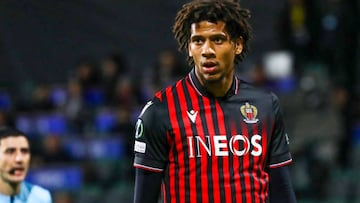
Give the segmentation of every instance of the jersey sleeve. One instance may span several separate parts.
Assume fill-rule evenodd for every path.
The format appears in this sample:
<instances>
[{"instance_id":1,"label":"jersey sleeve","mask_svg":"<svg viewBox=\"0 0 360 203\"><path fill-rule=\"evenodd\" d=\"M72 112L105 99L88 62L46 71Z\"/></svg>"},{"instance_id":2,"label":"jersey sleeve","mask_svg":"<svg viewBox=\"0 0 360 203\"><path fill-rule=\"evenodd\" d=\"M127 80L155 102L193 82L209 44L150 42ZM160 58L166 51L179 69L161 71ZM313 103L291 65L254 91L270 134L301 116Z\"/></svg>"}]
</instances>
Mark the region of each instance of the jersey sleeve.
<instances>
[{"instance_id":1,"label":"jersey sleeve","mask_svg":"<svg viewBox=\"0 0 360 203\"><path fill-rule=\"evenodd\" d=\"M292 162L292 158L289 149L288 144L289 146L289 141L287 133L286 133L282 114L280 106L278 97L274 94L272 92L272 102L275 119L273 134L271 135L270 148L270 156L268 166L271 168L275 168L283 166L288 164Z\"/></svg>"},{"instance_id":2,"label":"jersey sleeve","mask_svg":"<svg viewBox=\"0 0 360 203\"><path fill-rule=\"evenodd\" d=\"M135 156L134 161L134 167L157 172L162 172L167 164L168 145L166 137L166 129L164 123L164 119L166 119L164 112L161 107L161 102L154 100L147 103L140 114L137 121L136 126L134 149Z\"/></svg>"}]
</instances>

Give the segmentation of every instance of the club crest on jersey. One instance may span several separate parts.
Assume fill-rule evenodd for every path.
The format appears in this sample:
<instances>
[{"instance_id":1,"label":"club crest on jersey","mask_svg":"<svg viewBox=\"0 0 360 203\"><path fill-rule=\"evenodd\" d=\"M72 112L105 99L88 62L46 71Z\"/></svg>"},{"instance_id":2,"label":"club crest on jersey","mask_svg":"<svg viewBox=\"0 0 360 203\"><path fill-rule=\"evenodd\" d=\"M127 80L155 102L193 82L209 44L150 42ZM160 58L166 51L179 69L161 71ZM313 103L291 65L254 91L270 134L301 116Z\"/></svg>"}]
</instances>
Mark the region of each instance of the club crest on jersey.
<instances>
[{"instance_id":1,"label":"club crest on jersey","mask_svg":"<svg viewBox=\"0 0 360 203\"><path fill-rule=\"evenodd\" d=\"M251 105L247 102L243 105L240 107L240 111L244 118L243 121L247 123L253 124L258 122L257 116L258 112L257 108L255 106Z\"/></svg>"}]
</instances>

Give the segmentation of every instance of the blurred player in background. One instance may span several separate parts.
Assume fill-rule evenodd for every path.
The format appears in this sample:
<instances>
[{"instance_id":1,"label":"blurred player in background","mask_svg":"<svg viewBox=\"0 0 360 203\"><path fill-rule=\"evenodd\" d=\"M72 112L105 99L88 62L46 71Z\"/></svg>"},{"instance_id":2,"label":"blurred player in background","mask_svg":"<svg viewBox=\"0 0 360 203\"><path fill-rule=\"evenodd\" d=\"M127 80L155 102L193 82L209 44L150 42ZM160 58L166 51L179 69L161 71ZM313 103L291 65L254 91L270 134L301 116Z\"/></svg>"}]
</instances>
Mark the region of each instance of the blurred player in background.
<instances>
[{"instance_id":1,"label":"blurred player in background","mask_svg":"<svg viewBox=\"0 0 360 203\"><path fill-rule=\"evenodd\" d=\"M188 52L189 63L193 68L187 76L161 91L143 108L136 125L135 143L134 148L135 154L134 165L136 172L134 203L157 203L161 190L163 203L233 203L237 202L250 203L292 203L296 202L295 196L290 179L287 165L293 161L288 148L288 139L285 129L278 99L272 92L257 88L238 79L235 73L235 64L241 62L248 53L248 44L252 34L248 19L251 13L234 1L224 0L196 0L184 5L176 16L173 31L181 50Z\"/></svg>"},{"instance_id":2,"label":"blurred player in background","mask_svg":"<svg viewBox=\"0 0 360 203\"><path fill-rule=\"evenodd\" d=\"M52 201L50 192L42 187L25 182L24 180L27 174L29 168L31 155L30 150L29 142L24 133L17 130L4 127L0 128L0 203L51 203Z\"/></svg>"}]
</instances>

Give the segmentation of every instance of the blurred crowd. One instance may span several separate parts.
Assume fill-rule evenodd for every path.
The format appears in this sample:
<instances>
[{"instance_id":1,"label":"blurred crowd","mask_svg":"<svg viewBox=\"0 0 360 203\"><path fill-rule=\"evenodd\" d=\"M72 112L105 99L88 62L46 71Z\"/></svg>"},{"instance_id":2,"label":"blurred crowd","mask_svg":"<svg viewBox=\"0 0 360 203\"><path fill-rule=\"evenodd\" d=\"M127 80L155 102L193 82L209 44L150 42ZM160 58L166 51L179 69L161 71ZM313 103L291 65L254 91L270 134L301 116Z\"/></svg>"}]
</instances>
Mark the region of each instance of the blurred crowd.
<instances>
[{"instance_id":1,"label":"blurred crowd","mask_svg":"<svg viewBox=\"0 0 360 203\"><path fill-rule=\"evenodd\" d=\"M271 88L278 94L282 103L285 121L290 139L290 145L294 160L291 170L294 185L299 202L332 202L336 203L349 202L360 202L360 174L359 170L360 162L360 84L358 80L360 75L360 35L359 20L360 2L355 0L344 1L338 0L317 1L309 0L288 0L281 11L276 24L278 47L274 52L266 54L252 65L248 74L257 84Z\"/></svg>"},{"instance_id":2,"label":"blurred crowd","mask_svg":"<svg viewBox=\"0 0 360 203\"><path fill-rule=\"evenodd\" d=\"M126 55L120 51L114 51L98 60L90 56L80 58L74 65L65 83L57 84L43 83L39 81L19 82L17 89L0 87L0 126L6 125L15 127L23 131L30 137L33 155L31 169L28 179L43 185L53 191L55 203L131 202L133 183L133 154L134 124L142 107L156 91L185 75L189 69L184 57L175 48L162 49L153 63L139 72L130 68ZM291 167L291 174L299 202L360 202L360 85L357 80L359 75L360 35L358 26L354 26L359 20L359 4L354 1L329 0L325 1L299 0L289 0L283 9L276 25L279 46L272 51L256 59L252 58L238 68L239 75L245 80L272 90L277 93L282 104L285 121L290 139L290 145L294 161Z\"/></svg>"},{"instance_id":3,"label":"blurred crowd","mask_svg":"<svg viewBox=\"0 0 360 203\"><path fill-rule=\"evenodd\" d=\"M158 57L140 76L130 70L122 52L112 52L96 62L93 57L81 57L75 65L65 84L46 84L35 81L18 86L19 91L11 91L3 87L0 91L0 125L13 126L23 131L30 137L32 149L32 165L28 180L38 183L50 189L54 192L55 203L96 202L132 202L133 172L132 164L133 152L134 125L141 108L153 95L156 91L185 75L189 70L176 49L165 49L159 52Z\"/></svg>"}]
</instances>

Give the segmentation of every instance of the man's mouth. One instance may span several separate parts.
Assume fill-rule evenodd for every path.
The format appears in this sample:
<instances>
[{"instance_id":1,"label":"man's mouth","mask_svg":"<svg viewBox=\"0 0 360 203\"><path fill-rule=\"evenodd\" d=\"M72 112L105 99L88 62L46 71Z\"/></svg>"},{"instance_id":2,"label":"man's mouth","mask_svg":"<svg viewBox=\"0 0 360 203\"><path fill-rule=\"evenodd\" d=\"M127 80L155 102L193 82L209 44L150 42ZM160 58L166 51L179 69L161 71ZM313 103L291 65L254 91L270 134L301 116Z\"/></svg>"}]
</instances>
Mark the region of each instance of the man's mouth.
<instances>
[{"instance_id":1,"label":"man's mouth","mask_svg":"<svg viewBox=\"0 0 360 203\"><path fill-rule=\"evenodd\" d=\"M19 168L14 168L9 171L10 174L13 175L17 175L15 176L19 175L22 175L23 174L25 169L22 167L17 167Z\"/></svg>"},{"instance_id":2,"label":"man's mouth","mask_svg":"<svg viewBox=\"0 0 360 203\"><path fill-rule=\"evenodd\" d=\"M214 62L205 62L205 64L204 62L202 66L206 68L212 68L216 66L217 64Z\"/></svg>"}]
</instances>

